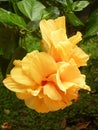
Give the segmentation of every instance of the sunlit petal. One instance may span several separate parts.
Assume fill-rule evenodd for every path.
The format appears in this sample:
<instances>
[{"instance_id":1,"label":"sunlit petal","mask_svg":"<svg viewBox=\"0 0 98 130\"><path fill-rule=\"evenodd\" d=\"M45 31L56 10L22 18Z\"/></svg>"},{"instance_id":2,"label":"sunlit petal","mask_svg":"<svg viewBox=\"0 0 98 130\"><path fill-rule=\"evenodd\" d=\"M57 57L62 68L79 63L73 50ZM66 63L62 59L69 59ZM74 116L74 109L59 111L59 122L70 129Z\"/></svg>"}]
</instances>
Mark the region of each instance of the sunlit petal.
<instances>
[{"instance_id":1,"label":"sunlit petal","mask_svg":"<svg viewBox=\"0 0 98 130\"><path fill-rule=\"evenodd\" d=\"M81 32L77 32L75 36L74 34L73 36L69 38L69 41L72 43L73 47L82 40L82 36Z\"/></svg>"},{"instance_id":2,"label":"sunlit petal","mask_svg":"<svg viewBox=\"0 0 98 130\"><path fill-rule=\"evenodd\" d=\"M69 61L70 57L73 52L72 45L69 41L70 40L66 40L62 42L59 42L61 43L57 45L58 56L59 54L61 58L61 61Z\"/></svg>"},{"instance_id":3,"label":"sunlit petal","mask_svg":"<svg viewBox=\"0 0 98 130\"><path fill-rule=\"evenodd\" d=\"M17 67L21 67L21 60L14 60L13 64Z\"/></svg>"},{"instance_id":4,"label":"sunlit petal","mask_svg":"<svg viewBox=\"0 0 98 130\"><path fill-rule=\"evenodd\" d=\"M60 67L59 71L61 80L63 81L67 81L65 82L70 81L71 81L71 80L76 78L80 76L81 75L79 69L78 70L76 63L75 65L73 59L71 63L73 64L71 64L67 62L66 62Z\"/></svg>"},{"instance_id":5,"label":"sunlit petal","mask_svg":"<svg viewBox=\"0 0 98 130\"><path fill-rule=\"evenodd\" d=\"M36 87L36 89L29 89L28 87L27 92L34 96L38 96L38 94L39 94L41 90L41 86L37 86L39 87Z\"/></svg>"},{"instance_id":6,"label":"sunlit petal","mask_svg":"<svg viewBox=\"0 0 98 130\"><path fill-rule=\"evenodd\" d=\"M61 28L61 29L51 32L50 39L51 37L51 42L52 42L54 47L55 47L59 44L61 44L58 42L62 42L66 40L65 34L65 30Z\"/></svg>"},{"instance_id":7,"label":"sunlit petal","mask_svg":"<svg viewBox=\"0 0 98 130\"><path fill-rule=\"evenodd\" d=\"M38 51L34 51L31 53L27 54L26 58L25 56L24 59L22 61L22 67L25 73L32 79L37 83L40 84L43 79L44 78L50 74L55 72L57 68L56 65L56 64L52 57L46 53L43 52L39 53Z\"/></svg>"},{"instance_id":8,"label":"sunlit petal","mask_svg":"<svg viewBox=\"0 0 98 130\"><path fill-rule=\"evenodd\" d=\"M16 81L16 82L21 84L31 86L36 84L33 84L32 80L28 77L26 76L21 67L14 67L11 71L11 75L12 79Z\"/></svg>"},{"instance_id":9,"label":"sunlit petal","mask_svg":"<svg viewBox=\"0 0 98 130\"><path fill-rule=\"evenodd\" d=\"M66 20L64 16L60 17L59 17L54 20L55 24L57 29L60 29L61 28L65 30L65 35L66 33L66 27L65 29L66 25L64 24L66 24Z\"/></svg>"},{"instance_id":10,"label":"sunlit petal","mask_svg":"<svg viewBox=\"0 0 98 130\"><path fill-rule=\"evenodd\" d=\"M6 75L8 76L3 80L3 82L9 90L16 92L25 92L27 88L27 86L25 86L16 82L12 79L10 75Z\"/></svg>"},{"instance_id":11,"label":"sunlit petal","mask_svg":"<svg viewBox=\"0 0 98 130\"><path fill-rule=\"evenodd\" d=\"M76 46L73 51L73 53L71 57L73 58L78 66L78 67L82 66L87 65L87 60L88 62L89 57L82 49Z\"/></svg>"}]
</instances>

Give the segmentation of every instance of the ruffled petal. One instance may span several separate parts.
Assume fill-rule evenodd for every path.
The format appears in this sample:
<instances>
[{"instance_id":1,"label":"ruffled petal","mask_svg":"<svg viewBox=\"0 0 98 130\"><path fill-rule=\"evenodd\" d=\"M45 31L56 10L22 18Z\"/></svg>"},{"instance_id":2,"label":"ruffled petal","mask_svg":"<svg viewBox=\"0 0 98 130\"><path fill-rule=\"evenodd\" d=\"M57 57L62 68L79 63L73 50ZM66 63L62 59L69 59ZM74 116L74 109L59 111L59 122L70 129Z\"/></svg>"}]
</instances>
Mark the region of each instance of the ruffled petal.
<instances>
[{"instance_id":1,"label":"ruffled petal","mask_svg":"<svg viewBox=\"0 0 98 130\"><path fill-rule=\"evenodd\" d=\"M65 102L70 102L71 105L72 101L73 100L77 100L79 95L78 93L79 89L80 88L73 86L75 87L69 87L71 88L67 89L65 96ZM67 100L66 101L66 99L67 99Z\"/></svg>"},{"instance_id":2,"label":"ruffled petal","mask_svg":"<svg viewBox=\"0 0 98 130\"><path fill-rule=\"evenodd\" d=\"M20 99L26 99L32 96L38 96L38 94L39 94L41 90L41 86L39 86L39 87L34 90L33 90L29 88L25 89L27 90L23 92L16 92L16 96Z\"/></svg>"},{"instance_id":3,"label":"ruffled petal","mask_svg":"<svg viewBox=\"0 0 98 130\"><path fill-rule=\"evenodd\" d=\"M50 49L51 45L51 42L50 37L51 31L56 29L55 25L54 24L53 20L47 20L49 21L43 20L41 21L40 22L40 28L42 36L44 40L49 47Z\"/></svg>"},{"instance_id":4,"label":"ruffled petal","mask_svg":"<svg viewBox=\"0 0 98 130\"><path fill-rule=\"evenodd\" d=\"M82 49L76 46L73 51L73 54L71 56L75 61L78 66L78 67L87 65L87 60L88 62L89 57Z\"/></svg>"},{"instance_id":5,"label":"ruffled petal","mask_svg":"<svg viewBox=\"0 0 98 130\"><path fill-rule=\"evenodd\" d=\"M62 98L59 92L56 88L56 87L53 83L49 83L45 85L43 89L43 93L49 97L50 99L55 100L61 100Z\"/></svg>"},{"instance_id":6,"label":"ruffled petal","mask_svg":"<svg viewBox=\"0 0 98 130\"><path fill-rule=\"evenodd\" d=\"M70 59L70 57L73 51L72 46L72 44L68 41L70 40L65 40L64 42L60 42L57 46L58 55L60 55L61 59L61 61L69 61Z\"/></svg>"},{"instance_id":7,"label":"ruffled petal","mask_svg":"<svg viewBox=\"0 0 98 130\"><path fill-rule=\"evenodd\" d=\"M76 35L73 36L69 38L69 41L72 43L73 47L82 40L82 36L81 32L77 32Z\"/></svg>"},{"instance_id":8,"label":"ruffled petal","mask_svg":"<svg viewBox=\"0 0 98 130\"><path fill-rule=\"evenodd\" d=\"M41 86L37 86L39 87L35 87L37 88L33 90L28 88L27 91L27 93L29 93L34 96L38 96L38 95L40 92L42 88Z\"/></svg>"},{"instance_id":9,"label":"ruffled petal","mask_svg":"<svg viewBox=\"0 0 98 130\"><path fill-rule=\"evenodd\" d=\"M56 100L58 101L50 99L49 97L45 96L44 99L45 103L49 110L50 111L56 111L60 109L64 109L66 106L66 105L62 100L60 101Z\"/></svg>"},{"instance_id":10,"label":"ruffled petal","mask_svg":"<svg viewBox=\"0 0 98 130\"><path fill-rule=\"evenodd\" d=\"M67 81L65 82L70 81L80 76L81 74L78 68L77 67L77 66L74 61L73 59L69 62L70 63L66 62L60 67L58 71L59 71L60 77L62 81Z\"/></svg>"},{"instance_id":11,"label":"ruffled petal","mask_svg":"<svg viewBox=\"0 0 98 130\"><path fill-rule=\"evenodd\" d=\"M40 53L37 51L33 51L32 53L28 53L26 57L24 57L24 59L22 61L22 67L24 71L28 76L29 77L35 81L36 83L40 84L44 78L53 73L56 72L57 66L56 68L56 64L54 60L51 56L44 52L40 52Z\"/></svg>"},{"instance_id":12,"label":"ruffled petal","mask_svg":"<svg viewBox=\"0 0 98 130\"><path fill-rule=\"evenodd\" d=\"M62 35L64 38L65 40L67 38L66 34L65 23L65 17L63 16L61 17L60 17L54 20L51 19L46 21L47 20L44 20L40 21L40 28L42 36L46 44L48 44L48 45L50 49L52 45L51 41L52 43L51 39L51 35L53 38L52 33L56 31L57 31L57 34L59 29L63 30L63 35ZM59 38L55 35L56 38L55 39L57 42L56 37L57 39ZM62 34L61 32L60 36Z\"/></svg>"},{"instance_id":13,"label":"ruffled petal","mask_svg":"<svg viewBox=\"0 0 98 130\"><path fill-rule=\"evenodd\" d=\"M17 67L21 67L21 60L14 60L13 64Z\"/></svg>"},{"instance_id":14,"label":"ruffled petal","mask_svg":"<svg viewBox=\"0 0 98 130\"><path fill-rule=\"evenodd\" d=\"M72 45L68 39L62 42L58 42L57 45L55 43L55 48L53 45L51 48L48 52L55 60L56 62L65 61L69 61L70 58L73 52L73 50Z\"/></svg>"},{"instance_id":15,"label":"ruffled petal","mask_svg":"<svg viewBox=\"0 0 98 130\"><path fill-rule=\"evenodd\" d=\"M56 48L57 45L61 43L58 42L62 42L66 40L65 34L65 30L62 28L58 29L60 30L52 31L50 37L52 43L55 48Z\"/></svg>"}]
</instances>

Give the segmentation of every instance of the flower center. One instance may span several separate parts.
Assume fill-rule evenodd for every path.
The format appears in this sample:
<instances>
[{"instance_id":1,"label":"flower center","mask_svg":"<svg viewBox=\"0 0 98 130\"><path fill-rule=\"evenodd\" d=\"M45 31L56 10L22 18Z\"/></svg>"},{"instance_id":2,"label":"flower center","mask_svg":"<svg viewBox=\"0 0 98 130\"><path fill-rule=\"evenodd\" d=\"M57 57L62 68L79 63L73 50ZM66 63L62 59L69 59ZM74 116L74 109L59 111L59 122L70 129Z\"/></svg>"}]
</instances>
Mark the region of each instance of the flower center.
<instances>
[{"instance_id":1,"label":"flower center","mask_svg":"<svg viewBox=\"0 0 98 130\"><path fill-rule=\"evenodd\" d=\"M46 81L42 81L41 84L43 86L48 82Z\"/></svg>"}]
</instances>

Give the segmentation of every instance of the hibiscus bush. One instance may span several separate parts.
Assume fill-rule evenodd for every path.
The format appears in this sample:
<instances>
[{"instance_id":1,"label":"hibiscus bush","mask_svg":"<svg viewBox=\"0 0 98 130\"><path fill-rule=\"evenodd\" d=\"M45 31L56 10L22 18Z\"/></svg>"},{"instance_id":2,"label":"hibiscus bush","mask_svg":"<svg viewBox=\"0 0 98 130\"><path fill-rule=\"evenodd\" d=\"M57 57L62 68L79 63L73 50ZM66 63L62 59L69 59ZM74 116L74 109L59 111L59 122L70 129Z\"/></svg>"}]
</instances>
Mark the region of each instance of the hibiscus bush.
<instances>
[{"instance_id":1,"label":"hibiscus bush","mask_svg":"<svg viewBox=\"0 0 98 130\"><path fill-rule=\"evenodd\" d=\"M72 130L75 129L96 129L98 126L97 122L98 120L98 109L97 111L98 103L98 55L97 51L98 47L98 1L96 0L29 0L0 0L0 94L1 92L0 103L1 120L0 124L2 129L20 129L22 130L26 129L28 130L34 128L34 130L40 129L51 130L49 129L58 130L63 129L67 130L68 129ZM16 99L16 96L23 101ZM47 114L38 114L41 112ZM81 119L77 119L78 116ZM20 124L21 121L24 124ZM13 92L17 95L15 96ZM16 120L14 119L16 116ZM80 125L77 123L81 123ZM25 107L28 106L29 108Z\"/></svg>"}]
</instances>

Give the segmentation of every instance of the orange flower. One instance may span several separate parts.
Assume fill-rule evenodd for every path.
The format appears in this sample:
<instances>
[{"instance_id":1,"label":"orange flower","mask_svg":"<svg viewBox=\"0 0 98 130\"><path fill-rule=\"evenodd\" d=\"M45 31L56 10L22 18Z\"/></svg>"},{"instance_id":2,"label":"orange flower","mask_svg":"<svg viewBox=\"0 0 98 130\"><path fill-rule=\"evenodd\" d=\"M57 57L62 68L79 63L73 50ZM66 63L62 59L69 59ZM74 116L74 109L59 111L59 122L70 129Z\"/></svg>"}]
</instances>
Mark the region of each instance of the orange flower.
<instances>
[{"instance_id":1,"label":"orange flower","mask_svg":"<svg viewBox=\"0 0 98 130\"><path fill-rule=\"evenodd\" d=\"M37 111L38 112L44 112L55 111L61 109L63 109L68 106L72 103L72 100L76 100L78 97L78 91L81 89L91 90L90 89L85 83L85 76L81 74L76 64L72 58L69 62L55 62L55 61L52 56L45 52L39 52L35 50L35 51L32 52L27 54L22 60L15 60L14 63L15 66L14 67L11 71L10 73L3 81L4 84L7 88L16 93L17 97L24 100L26 105L31 108Z\"/></svg>"},{"instance_id":2,"label":"orange flower","mask_svg":"<svg viewBox=\"0 0 98 130\"><path fill-rule=\"evenodd\" d=\"M54 57L54 58L57 62L60 61L67 61L67 62L72 58L74 59L78 67L86 65L86 63L89 58L89 56L80 48L76 45L76 44L82 40L82 34L79 32L77 32L77 34L69 38L68 38L66 34L65 21L65 17L63 16L61 17L60 17L54 20L50 20L52 19L45 21L47 20L42 20L40 23L40 27L42 35L42 45L44 49L45 50Z\"/></svg>"}]
</instances>

